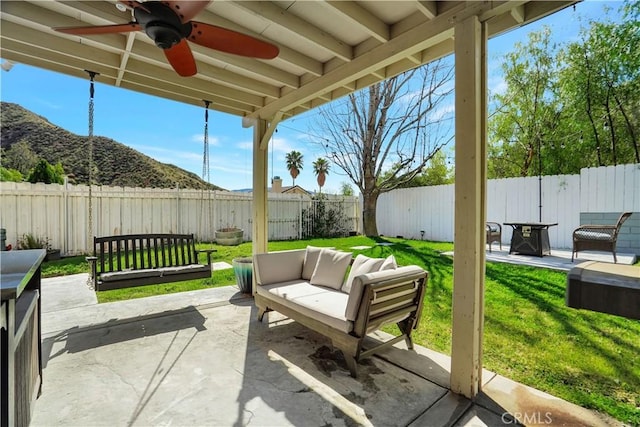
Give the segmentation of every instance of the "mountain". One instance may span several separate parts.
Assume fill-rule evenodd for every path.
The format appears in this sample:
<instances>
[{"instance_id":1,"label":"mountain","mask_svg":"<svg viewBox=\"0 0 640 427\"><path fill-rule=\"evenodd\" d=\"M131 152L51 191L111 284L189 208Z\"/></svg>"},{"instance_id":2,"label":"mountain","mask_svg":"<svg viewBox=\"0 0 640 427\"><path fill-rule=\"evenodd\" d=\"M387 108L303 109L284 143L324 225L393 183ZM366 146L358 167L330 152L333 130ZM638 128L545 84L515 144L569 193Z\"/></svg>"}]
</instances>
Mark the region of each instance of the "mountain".
<instances>
[{"instance_id":1,"label":"mountain","mask_svg":"<svg viewBox=\"0 0 640 427\"><path fill-rule=\"evenodd\" d=\"M52 164L60 162L66 174L77 184L88 184L88 154L89 150L88 137L77 135L51 123L46 119L14 103L1 102L0 133L0 146L7 153L16 142L25 141L36 156L45 159ZM207 183L194 174L171 164L161 163L123 144L106 137L94 136L93 140L94 150L94 165L93 182L99 185L138 187L173 188L177 185L181 188L204 189L221 189L220 187Z\"/></svg>"}]
</instances>

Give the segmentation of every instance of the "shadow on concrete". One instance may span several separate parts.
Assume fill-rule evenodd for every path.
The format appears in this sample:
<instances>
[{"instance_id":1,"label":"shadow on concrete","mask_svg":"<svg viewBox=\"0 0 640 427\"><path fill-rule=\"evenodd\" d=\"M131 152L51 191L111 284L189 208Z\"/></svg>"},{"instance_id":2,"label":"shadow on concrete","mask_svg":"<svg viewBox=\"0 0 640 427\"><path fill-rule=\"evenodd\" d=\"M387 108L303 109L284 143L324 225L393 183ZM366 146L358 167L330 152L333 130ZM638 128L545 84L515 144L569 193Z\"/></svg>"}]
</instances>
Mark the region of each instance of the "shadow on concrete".
<instances>
[{"instance_id":1,"label":"shadow on concrete","mask_svg":"<svg viewBox=\"0 0 640 427\"><path fill-rule=\"evenodd\" d=\"M238 397L238 414L234 426L243 426L252 423L256 401L263 402L293 425L408 425L447 393L445 388L415 375L399 366L377 357L366 358L359 363L357 379L351 377L342 353L333 347L327 338L275 312L267 313L262 323L257 320L257 310L252 301L231 301L231 304L251 305L243 381ZM283 420L260 418L259 424L266 425ZM417 356L415 352L397 349L397 351Z\"/></svg>"},{"instance_id":2,"label":"shadow on concrete","mask_svg":"<svg viewBox=\"0 0 640 427\"><path fill-rule=\"evenodd\" d=\"M47 362L65 353L76 353L120 342L134 340L139 338L192 328L198 331L206 330L204 325L205 319L196 307L190 306L184 308L146 315L138 316L127 319L112 319L106 322L85 327L76 326L44 339L42 343L43 361L43 368L47 367ZM57 341L66 344L52 355L52 348ZM102 334L90 334L86 332L102 330Z\"/></svg>"}]
</instances>

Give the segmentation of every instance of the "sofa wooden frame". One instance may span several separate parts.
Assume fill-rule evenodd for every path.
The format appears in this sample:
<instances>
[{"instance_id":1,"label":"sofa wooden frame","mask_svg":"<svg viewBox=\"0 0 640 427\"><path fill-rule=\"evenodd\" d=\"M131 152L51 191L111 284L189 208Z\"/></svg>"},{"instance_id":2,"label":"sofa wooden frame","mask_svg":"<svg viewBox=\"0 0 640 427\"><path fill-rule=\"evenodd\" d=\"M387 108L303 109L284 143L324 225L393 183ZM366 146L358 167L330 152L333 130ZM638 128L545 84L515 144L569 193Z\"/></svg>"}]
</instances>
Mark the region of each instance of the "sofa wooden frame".
<instances>
[{"instance_id":1,"label":"sofa wooden frame","mask_svg":"<svg viewBox=\"0 0 640 427\"><path fill-rule=\"evenodd\" d=\"M255 293L255 303L258 308L258 320L262 321L265 313L274 310L331 339L333 346L342 351L348 368L352 377L357 377L357 365L358 361L400 341L405 340L408 348L413 349L411 333L417 327L421 314L428 275L424 270L415 274L389 279L364 283L363 295L353 329L348 333L334 328L311 316L306 315L273 299ZM367 350L363 349L363 342L367 335L384 325L394 323L399 327L402 334Z\"/></svg>"}]
</instances>

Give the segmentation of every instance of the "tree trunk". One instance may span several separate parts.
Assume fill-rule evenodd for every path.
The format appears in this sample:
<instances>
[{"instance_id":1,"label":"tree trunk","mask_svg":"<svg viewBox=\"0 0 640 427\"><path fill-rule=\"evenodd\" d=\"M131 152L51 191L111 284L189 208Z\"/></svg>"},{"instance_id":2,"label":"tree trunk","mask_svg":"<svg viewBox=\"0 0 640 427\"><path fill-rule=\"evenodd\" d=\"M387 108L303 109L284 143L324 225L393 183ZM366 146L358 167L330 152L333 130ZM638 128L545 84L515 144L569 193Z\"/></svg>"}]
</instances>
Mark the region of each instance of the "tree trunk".
<instances>
[{"instance_id":1,"label":"tree trunk","mask_svg":"<svg viewBox=\"0 0 640 427\"><path fill-rule=\"evenodd\" d=\"M376 217L376 211L378 196L379 196L377 192L372 193L367 193L363 194L363 217L364 235L369 236L378 236L377 224Z\"/></svg>"},{"instance_id":2,"label":"tree trunk","mask_svg":"<svg viewBox=\"0 0 640 427\"><path fill-rule=\"evenodd\" d=\"M321 172L317 174L317 182L320 188L320 192L326 181L326 177L325 173Z\"/></svg>"},{"instance_id":3,"label":"tree trunk","mask_svg":"<svg viewBox=\"0 0 640 427\"><path fill-rule=\"evenodd\" d=\"M293 186L295 186L295 180L299 174L299 172L298 168L294 167L293 166L290 170L290 175L292 176L293 180Z\"/></svg>"},{"instance_id":4,"label":"tree trunk","mask_svg":"<svg viewBox=\"0 0 640 427\"><path fill-rule=\"evenodd\" d=\"M628 117L627 113L617 95L614 92L614 98L618 106L618 107L624 118L628 133L631 139L631 142L633 146L635 154L635 159L637 163L640 163L640 153L636 136L634 131L633 126Z\"/></svg>"}]
</instances>

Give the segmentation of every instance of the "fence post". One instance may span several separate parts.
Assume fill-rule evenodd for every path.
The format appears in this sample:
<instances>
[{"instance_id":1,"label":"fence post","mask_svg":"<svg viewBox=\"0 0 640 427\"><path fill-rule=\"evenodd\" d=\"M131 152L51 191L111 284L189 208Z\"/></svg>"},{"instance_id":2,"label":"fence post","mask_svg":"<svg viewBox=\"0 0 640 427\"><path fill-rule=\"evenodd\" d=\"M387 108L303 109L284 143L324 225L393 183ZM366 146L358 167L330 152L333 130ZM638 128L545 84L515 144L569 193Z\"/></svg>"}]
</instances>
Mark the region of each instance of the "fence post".
<instances>
[{"instance_id":1,"label":"fence post","mask_svg":"<svg viewBox=\"0 0 640 427\"><path fill-rule=\"evenodd\" d=\"M302 216L303 212L303 197L304 196L300 195L298 201L299 213L298 217L299 221L298 234L298 239L302 240L302 235L303 220Z\"/></svg>"}]
</instances>

